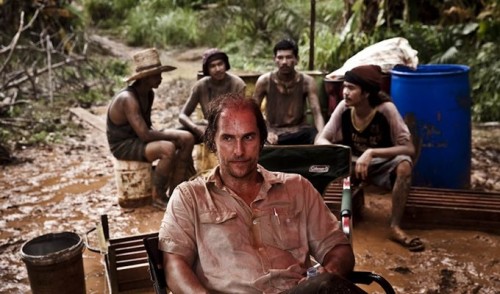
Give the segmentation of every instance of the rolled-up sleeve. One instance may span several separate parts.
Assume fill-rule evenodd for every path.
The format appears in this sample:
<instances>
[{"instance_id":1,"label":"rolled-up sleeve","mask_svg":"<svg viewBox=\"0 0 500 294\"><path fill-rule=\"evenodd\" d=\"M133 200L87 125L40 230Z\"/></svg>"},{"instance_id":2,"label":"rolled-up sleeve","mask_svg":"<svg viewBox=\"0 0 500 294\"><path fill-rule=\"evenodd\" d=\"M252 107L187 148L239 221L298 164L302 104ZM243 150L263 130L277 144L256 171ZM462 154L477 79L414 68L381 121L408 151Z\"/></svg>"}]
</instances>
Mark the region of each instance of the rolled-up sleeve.
<instances>
[{"instance_id":1,"label":"rolled-up sleeve","mask_svg":"<svg viewBox=\"0 0 500 294\"><path fill-rule=\"evenodd\" d=\"M191 264L193 263L196 257L196 244L195 221L197 218L194 214L194 200L193 196L181 187L177 187L174 191L170 198L167 208L160 226L159 237L159 249L165 252L177 254L182 256Z\"/></svg>"},{"instance_id":2,"label":"rolled-up sleeve","mask_svg":"<svg viewBox=\"0 0 500 294\"><path fill-rule=\"evenodd\" d=\"M304 204L303 210L305 214L305 218L307 234L307 239L309 244L310 252L317 261L321 263L328 252L335 247L342 244L350 245L349 241L341 229L339 221L326 205L323 199L311 183L302 177L301 182L303 194Z\"/></svg>"}]
</instances>

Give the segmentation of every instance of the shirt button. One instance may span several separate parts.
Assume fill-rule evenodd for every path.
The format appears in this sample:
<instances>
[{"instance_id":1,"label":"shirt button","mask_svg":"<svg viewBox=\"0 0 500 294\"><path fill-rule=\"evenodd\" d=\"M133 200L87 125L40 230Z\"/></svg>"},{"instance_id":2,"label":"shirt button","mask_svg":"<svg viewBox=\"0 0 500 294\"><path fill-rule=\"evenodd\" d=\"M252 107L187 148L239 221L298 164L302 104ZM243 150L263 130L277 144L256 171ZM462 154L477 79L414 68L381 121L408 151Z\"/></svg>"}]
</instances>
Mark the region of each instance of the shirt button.
<instances>
[{"instance_id":1,"label":"shirt button","mask_svg":"<svg viewBox=\"0 0 500 294\"><path fill-rule=\"evenodd\" d=\"M257 220L253 220L253 224L255 225L259 223L258 222Z\"/></svg>"}]
</instances>

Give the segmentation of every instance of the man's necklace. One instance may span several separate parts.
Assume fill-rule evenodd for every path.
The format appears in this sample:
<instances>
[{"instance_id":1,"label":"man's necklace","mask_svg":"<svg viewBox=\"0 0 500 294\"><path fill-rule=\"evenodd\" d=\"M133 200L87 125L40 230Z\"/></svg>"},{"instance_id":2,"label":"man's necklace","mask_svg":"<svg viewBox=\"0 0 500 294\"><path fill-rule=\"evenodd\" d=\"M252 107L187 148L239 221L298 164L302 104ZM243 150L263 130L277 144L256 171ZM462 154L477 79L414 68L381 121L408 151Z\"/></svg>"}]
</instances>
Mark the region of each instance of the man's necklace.
<instances>
[{"instance_id":1,"label":"man's necklace","mask_svg":"<svg viewBox=\"0 0 500 294\"><path fill-rule=\"evenodd\" d=\"M375 115L377 111L374 107L371 111L366 117L362 119L358 117L355 113L355 109L353 107L351 110L351 120L354 127L358 132L362 132L371 122Z\"/></svg>"},{"instance_id":2,"label":"man's necklace","mask_svg":"<svg viewBox=\"0 0 500 294\"><path fill-rule=\"evenodd\" d=\"M300 80L300 76L297 72L295 76L296 77L294 77L288 81L284 81L279 78L278 75L276 75L274 80L277 85L279 90L283 93L288 94L293 90Z\"/></svg>"}]
</instances>

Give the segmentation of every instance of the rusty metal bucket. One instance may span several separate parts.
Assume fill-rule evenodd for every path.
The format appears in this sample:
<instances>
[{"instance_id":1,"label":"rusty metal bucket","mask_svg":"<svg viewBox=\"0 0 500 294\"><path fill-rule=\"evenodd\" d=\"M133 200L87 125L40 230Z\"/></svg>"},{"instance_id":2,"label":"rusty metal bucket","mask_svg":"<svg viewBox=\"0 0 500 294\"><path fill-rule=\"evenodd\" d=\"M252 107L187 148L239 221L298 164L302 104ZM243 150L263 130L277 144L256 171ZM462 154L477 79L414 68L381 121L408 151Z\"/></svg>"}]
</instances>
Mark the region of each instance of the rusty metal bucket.
<instances>
[{"instance_id":1,"label":"rusty metal bucket","mask_svg":"<svg viewBox=\"0 0 500 294\"><path fill-rule=\"evenodd\" d=\"M21 257L27 268L31 288L33 294L42 293L86 293L85 279L82 255L84 248L84 243L82 239L78 234L70 232L44 234L25 243L21 248Z\"/></svg>"}]
</instances>

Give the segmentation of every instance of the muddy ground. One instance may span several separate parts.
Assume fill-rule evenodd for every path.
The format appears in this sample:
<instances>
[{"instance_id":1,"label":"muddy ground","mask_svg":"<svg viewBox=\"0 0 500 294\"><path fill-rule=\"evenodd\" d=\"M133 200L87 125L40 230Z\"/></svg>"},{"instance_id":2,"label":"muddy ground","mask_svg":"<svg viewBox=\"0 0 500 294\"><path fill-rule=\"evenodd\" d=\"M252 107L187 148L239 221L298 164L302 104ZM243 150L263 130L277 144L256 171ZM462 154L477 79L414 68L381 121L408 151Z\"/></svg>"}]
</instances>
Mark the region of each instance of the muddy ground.
<instances>
[{"instance_id":1,"label":"muddy ground","mask_svg":"<svg viewBox=\"0 0 500 294\"><path fill-rule=\"evenodd\" d=\"M19 252L23 243L42 234L65 231L83 234L97 225L101 214L107 214L109 218L110 234L112 238L158 231L163 212L150 206L132 209L125 209L118 206L112 161L102 132L73 115L75 121L81 123L81 133L79 137L66 138L66 143L49 147L29 148L15 151L14 156L18 159L16 164L0 167L0 293L30 293L30 288L26 268L20 258ZM354 231L354 248L357 260L356 269L376 272L389 280L398 293L500 293L500 236L479 231L466 231L433 229L410 231L426 242L426 250L419 253L412 253L385 239L390 208L390 195L373 191L367 195L363 219L356 223ZM157 93L153 118L154 124L159 128L176 126L178 111L185 99L199 69L200 60L188 58L186 54L163 53L163 60L177 65L180 70L164 74L164 81ZM474 189L500 192L499 154L500 150L500 126L473 127L473 151L471 184ZM101 255L85 249L83 255L87 293L107 293L106 277ZM104 119L105 106L90 109L95 114ZM378 287L365 287L371 293L382 293Z\"/></svg>"}]
</instances>

